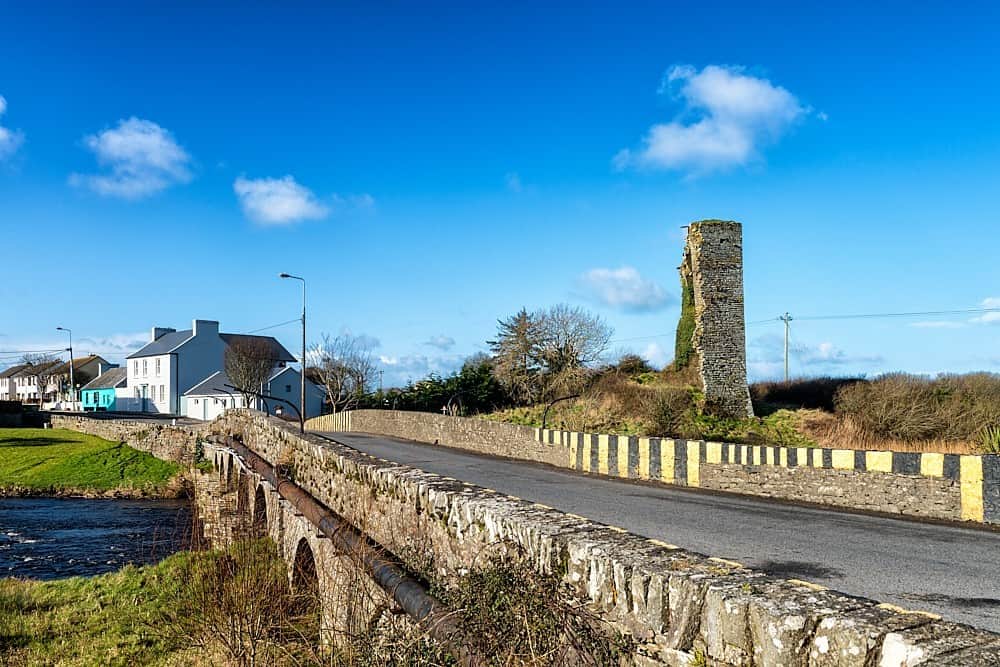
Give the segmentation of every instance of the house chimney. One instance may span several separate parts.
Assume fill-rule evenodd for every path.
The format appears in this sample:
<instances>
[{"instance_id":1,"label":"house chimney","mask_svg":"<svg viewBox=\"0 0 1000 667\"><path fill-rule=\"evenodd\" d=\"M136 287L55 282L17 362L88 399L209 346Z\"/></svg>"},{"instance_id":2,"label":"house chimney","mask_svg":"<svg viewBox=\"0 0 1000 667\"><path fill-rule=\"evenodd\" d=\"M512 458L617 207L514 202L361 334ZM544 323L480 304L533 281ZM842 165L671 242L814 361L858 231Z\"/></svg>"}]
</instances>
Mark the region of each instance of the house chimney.
<instances>
[{"instance_id":1,"label":"house chimney","mask_svg":"<svg viewBox=\"0 0 1000 667\"><path fill-rule=\"evenodd\" d=\"M176 330L172 328L158 327L153 327L151 334L151 343L166 334L175 332Z\"/></svg>"},{"instance_id":2,"label":"house chimney","mask_svg":"<svg viewBox=\"0 0 1000 667\"><path fill-rule=\"evenodd\" d=\"M192 325L192 336L209 335L213 334L218 335L219 331L219 322L217 321L194 319Z\"/></svg>"}]
</instances>

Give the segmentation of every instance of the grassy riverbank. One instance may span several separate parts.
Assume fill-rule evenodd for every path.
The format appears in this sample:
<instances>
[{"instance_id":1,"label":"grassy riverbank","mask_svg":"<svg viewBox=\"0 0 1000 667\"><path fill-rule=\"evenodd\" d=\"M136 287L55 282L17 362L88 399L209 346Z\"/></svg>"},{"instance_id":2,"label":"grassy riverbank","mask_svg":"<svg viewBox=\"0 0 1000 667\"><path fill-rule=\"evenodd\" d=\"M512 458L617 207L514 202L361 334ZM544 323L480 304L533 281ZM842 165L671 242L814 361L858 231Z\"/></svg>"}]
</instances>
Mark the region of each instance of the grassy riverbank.
<instances>
[{"instance_id":1,"label":"grassy riverbank","mask_svg":"<svg viewBox=\"0 0 1000 667\"><path fill-rule=\"evenodd\" d=\"M199 664L192 656L183 656L185 648L176 639L156 630L156 622L178 596L169 594L178 586L185 563L200 554L181 552L153 566L145 567L128 566L114 573L89 578L77 577L47 582L0 579L0 653L11 666L46 665L76 666L105 665Z\"/></svg>"},{"instance_id":2,"label":"grassy riverbank","mask_svg":"<svg viewBox=\"0 0 1000 667\"><path fill-rule=\"evenodd\" d=\"M120 443L115 443L93 436L69 430L54 429L10 428L0 430L0 495L76 495L99 496L176 496L181 490L178 477L181 468L176 464L164 461Z\"/></svg>"}]
</instances>

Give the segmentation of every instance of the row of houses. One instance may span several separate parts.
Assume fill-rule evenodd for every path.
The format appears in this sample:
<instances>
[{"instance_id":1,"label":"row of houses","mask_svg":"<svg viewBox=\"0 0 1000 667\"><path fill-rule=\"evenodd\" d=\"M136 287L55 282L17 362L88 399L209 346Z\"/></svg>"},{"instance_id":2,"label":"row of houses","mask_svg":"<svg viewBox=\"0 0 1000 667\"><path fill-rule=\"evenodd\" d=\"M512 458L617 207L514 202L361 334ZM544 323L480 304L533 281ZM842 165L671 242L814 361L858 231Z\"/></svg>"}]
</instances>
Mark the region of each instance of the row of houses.
<instances>
[{"instance_id":1,"label":"row of houses","mask_svg":"<svg viewBox=\"0 0 1000 667\"><path fill-rule=\"evenodd\" d=\"M190 329L183 330L161 327L152 328L149 342L126 358L124 367L108 366L81 387L79 401L83 410L152 413L183 416L204 420L213 419L228 408L247 407L272 412L286 401L298 407L300 394L300 373L288 364L297 360L274 337L220 332L218 321L195 319ZM272 368L267 380L255 391L262 396L245 399L225 373L226 349L242 344L251 345L267 351ZM325 394L323 389L306 379L306 417L321 414ZM12 368L0 375L0 399L4 396L3 374L12 373L12 377L20 378L25 370L16 371ZM37 400L37 387L30 393L27 387L19 396L34 393Z\"/></svg>"},{"instance_id":2,"label":"row of houses","mask_svg":"<svg viewBox=\"0 0 1000 667\"><path fill-rule=\"evenodd\" d=\"M21 363L8 368L0 373L0 400L14 401L37 404L71 402L73 389L70 385L70 361L55 360L36 363ZM115 366L97 354L72 359L73 382L79 387L95 379Z\"/></svg>"}]
</instances>

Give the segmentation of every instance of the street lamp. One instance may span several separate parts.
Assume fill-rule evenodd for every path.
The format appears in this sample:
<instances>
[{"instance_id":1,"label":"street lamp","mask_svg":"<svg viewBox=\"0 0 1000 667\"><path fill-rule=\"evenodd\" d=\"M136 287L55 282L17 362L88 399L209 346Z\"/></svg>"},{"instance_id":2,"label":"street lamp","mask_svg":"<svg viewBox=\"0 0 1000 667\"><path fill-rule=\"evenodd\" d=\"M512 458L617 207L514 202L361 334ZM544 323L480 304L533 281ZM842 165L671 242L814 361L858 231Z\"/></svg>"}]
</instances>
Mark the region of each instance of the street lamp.
<instances>
[{"instance_id":1,"label":"street lamp","mask_svg":"<svg viewBox=\"0 0 1000 667\"><path fill-rule=\"evenodd\" d=\"M68 332L69 336L69 360L70 384L71 410L75 410L75 386L72 339L72 330L61 326L56 328L56 330Z\"/></svg>"},{"instance_id":2,"label":"street lamp","mask_svg":"<svg viewBox=\"0 0 1000 667\"><path fill-rule=\"evenodd\" d=\"M278 278L298 280L302 282L302 314L301 318L302 328L302 350L300 376L300 432L304 432L304 425L306 418L306 398L305 394L306 380L305 376L306 368L306 284L304 278L286 273L280 273Z\"/></svg>"}]
</instances>

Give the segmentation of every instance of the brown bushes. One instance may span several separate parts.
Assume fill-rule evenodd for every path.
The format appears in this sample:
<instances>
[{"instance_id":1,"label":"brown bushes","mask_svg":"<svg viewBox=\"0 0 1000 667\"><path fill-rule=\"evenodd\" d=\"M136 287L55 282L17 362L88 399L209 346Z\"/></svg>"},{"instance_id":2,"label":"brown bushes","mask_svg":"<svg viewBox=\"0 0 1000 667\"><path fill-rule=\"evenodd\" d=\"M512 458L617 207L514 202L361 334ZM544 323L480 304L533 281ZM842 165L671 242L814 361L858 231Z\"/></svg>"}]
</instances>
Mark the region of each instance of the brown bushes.
<instances>
[{"instance_id":1,"label":"brown bushes","mask_svg":"<svg viewBox=\"0 0 1000 667\"><path fill-rule=\"evenodd\" d=\"M767 414L778 408L797 409L817 409L832 412L835 408L835 398L838 391L843 388L864 381L859 378L822 377L793 379L788 381L768 381L755 383L749 386L756 415Z\"/></svg>"},{"instance_id":2,"label":"brown bushes","mask_svg":"<svg viewBox=\"0 0 1000 667\"><path fill-rule=\"evenodd\" d=\"M934 379L898 373L886 375L870 382L860 382L842 387L837 393L835 403L836 412L846 422L851 422L864 436L912 442L934 440L980 442L987 427L1000 425L1000 376L987 373L960 375L943 375Z\"/></svg>"}]
</instances>

